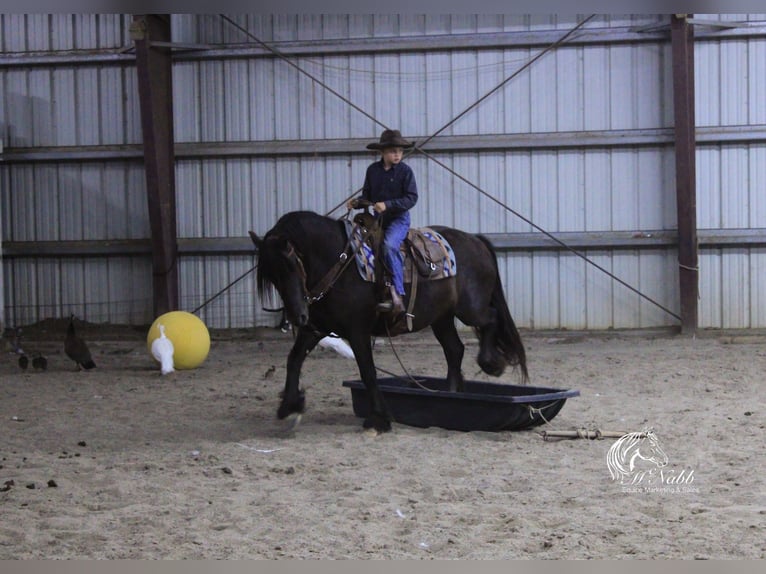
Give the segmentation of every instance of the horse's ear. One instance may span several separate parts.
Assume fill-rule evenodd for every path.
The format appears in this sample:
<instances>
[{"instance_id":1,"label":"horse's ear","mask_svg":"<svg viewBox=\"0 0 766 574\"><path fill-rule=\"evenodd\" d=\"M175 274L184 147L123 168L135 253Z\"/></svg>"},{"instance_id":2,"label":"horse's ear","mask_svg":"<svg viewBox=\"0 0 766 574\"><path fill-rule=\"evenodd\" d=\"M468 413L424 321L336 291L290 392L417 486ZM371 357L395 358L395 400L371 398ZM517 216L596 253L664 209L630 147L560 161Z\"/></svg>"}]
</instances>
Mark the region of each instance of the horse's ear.
<instances>
[{"instance_id":1,"label":"horse's ear","mask_svg":"<svg viewBox=\"0 0 766 574\"><path fill-rule=\"evenodd\" d=\"M259 251L261 245L263 241L255 232L251 231L249 231L249 235L255 246L256 251Z\"/></svg>"}]
</instances>

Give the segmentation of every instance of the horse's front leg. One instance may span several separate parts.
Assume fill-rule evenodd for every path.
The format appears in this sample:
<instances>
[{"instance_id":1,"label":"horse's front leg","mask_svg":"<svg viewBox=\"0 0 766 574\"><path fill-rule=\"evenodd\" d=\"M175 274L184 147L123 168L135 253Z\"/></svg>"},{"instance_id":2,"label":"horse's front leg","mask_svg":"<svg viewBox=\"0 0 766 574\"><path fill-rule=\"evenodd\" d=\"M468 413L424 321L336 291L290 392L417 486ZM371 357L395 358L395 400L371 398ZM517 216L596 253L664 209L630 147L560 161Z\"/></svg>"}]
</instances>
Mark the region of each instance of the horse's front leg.
<instances>
[{"instance_id":1,"label":"horse's front leg","mask_svg":"<svg viewBox=\"0 0 766 574\"><path fill-rule=\"evenodd\" d=\"M373 428L380 433L391 431L391 417L377 383L377 378L372 351L371 338L368 333L349 338L349 343L354 353L362 381L366 389L370 405L370 413L363 423L363 428Z\"/></svg>"},{"instance_id":2,"label":"horse's front leg","mask_svg":"<svg viewBox=\"0 0 766 574\"><path fill-rule=\"evenodd\" d=\"M287 371L284 391L277 415L280 420L294 413L302 414L305 410L305 394L299 387L299 381L302 365L307 355L317 344L322 337L322 335L312 330L303 327L298 330L296 338L287 360Z\"/></svg>"}]
</instances>

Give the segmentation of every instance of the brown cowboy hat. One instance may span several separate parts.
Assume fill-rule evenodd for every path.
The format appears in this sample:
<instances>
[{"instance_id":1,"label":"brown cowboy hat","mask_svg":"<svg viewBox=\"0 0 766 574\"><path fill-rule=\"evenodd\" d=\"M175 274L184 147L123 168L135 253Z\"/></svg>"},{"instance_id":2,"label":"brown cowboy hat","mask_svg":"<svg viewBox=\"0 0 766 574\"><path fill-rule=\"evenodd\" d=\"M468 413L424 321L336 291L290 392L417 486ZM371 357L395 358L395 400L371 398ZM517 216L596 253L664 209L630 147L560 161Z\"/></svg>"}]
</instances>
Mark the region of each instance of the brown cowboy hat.
<instances>
[{"instance_id":1,"label":"brown cowboy hat","mask_svg":"<svg viewBox=\"0 0 766 574\"><path fill-rule=\"evenodd\" d=\"M392 130L386 129L381 134L379 142L370 143L365 147L372 150L382 150L386 148L396 147L407 148L412 147L415 143L407 141L403 138L399 130Z\"/></svg>"}]
</instances>

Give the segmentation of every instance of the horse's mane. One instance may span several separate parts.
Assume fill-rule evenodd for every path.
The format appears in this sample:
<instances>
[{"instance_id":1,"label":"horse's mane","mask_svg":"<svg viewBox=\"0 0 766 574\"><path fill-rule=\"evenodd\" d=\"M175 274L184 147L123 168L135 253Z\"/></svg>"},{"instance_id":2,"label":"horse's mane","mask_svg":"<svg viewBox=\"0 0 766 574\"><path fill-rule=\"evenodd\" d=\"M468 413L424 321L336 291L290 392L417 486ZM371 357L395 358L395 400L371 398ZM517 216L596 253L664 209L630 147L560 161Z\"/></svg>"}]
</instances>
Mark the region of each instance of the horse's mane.
<instances>
[{"instance_id":1,"label":"horse's mane","mask_svg":"<svg viewBox=\"0 0 766 574\"><path fill-rule=\"evenodd\" d=\"M339 221L312 211L294 211L285 214L277 222L272 229L266 233L259 249L256 282L258 293L262 298L271 300L273 296L273 291L270 287L276 287L280 277L295 271L290 261L282 255L288 250L288 243L303 255L309 254L314 247L318 247L317 242L321 239L332 246L330 235L332 225L339 229Z\"/></svg>"}]
</instances>

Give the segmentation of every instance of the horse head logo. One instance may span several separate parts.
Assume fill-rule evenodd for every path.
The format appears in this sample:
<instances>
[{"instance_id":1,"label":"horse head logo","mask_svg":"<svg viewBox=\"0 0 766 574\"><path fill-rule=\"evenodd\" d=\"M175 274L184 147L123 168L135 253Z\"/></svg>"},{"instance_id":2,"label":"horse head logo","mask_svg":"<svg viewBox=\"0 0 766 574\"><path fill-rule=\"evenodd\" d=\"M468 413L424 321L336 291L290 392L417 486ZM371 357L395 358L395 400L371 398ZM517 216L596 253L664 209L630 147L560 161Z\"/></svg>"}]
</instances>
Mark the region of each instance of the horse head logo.
<instances>
[{"instance_id":1,"label":"horse head logo","mask_svg":"<svg viewBox=\"0 0 766 574\"><path fill-rule=\"evenodd\" d=\"M607 454L607 465L612 479L623 484L637 471L637 463L642 460L653 464L660 469L668 464L668 458L663 450L655 433L651 429L647 431L628 433L617 440L610 448Z\"/></svg>"}]
</instances>

